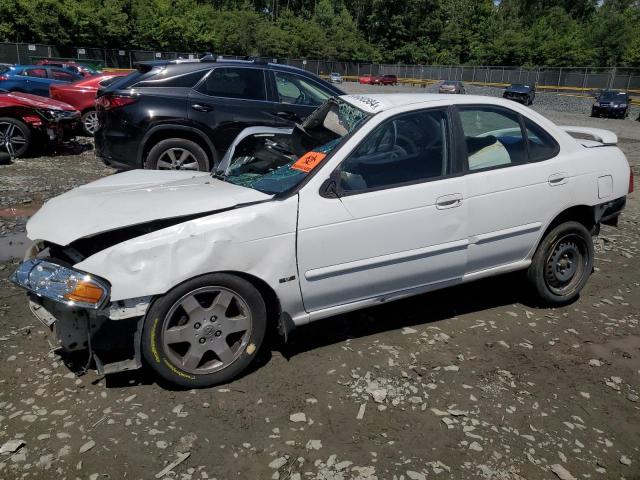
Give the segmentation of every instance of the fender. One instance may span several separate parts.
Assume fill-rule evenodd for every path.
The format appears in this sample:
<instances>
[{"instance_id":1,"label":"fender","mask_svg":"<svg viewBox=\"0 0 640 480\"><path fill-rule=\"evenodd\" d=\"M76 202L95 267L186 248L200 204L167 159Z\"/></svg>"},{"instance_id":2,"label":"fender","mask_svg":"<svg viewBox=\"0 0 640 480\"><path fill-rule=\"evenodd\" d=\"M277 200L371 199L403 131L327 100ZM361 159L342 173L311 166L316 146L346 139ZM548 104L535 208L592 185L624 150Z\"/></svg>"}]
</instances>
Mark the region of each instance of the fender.
<instances>
[{"instance_id":1,"label":"fender","mask_svg":"<svg viewBox=\"0 0 640 480\"><path fill-rule=\"evenodd\" d=\"M150 128L145 134L138 147L137 158L138 164L142 167L144 163L143 154L147 142L152 135L160 131L167 130L174 130L187 131L195 134L205 142L212 156L213 163L217 165L219 156L218 152L210 138L203 132L199 129L190 126L177 124L161 124Z\"/></svg>"}]
</instances>

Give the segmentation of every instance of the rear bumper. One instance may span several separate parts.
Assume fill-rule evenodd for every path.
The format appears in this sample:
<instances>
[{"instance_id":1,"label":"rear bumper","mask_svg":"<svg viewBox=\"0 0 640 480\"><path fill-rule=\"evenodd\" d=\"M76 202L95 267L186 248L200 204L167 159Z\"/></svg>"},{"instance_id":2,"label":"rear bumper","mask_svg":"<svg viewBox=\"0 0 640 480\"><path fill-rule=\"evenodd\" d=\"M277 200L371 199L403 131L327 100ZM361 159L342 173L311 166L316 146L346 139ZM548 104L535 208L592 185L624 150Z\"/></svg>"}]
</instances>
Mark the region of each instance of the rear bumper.
<instances>
[{"instance_id":1,"label":"rear bumper","mask_svg":"<svg viewBox=\"0 0 640 480\"><path fill-rule=\"evenodd\" d=\"M599 206L601 212L600 223L607 225L613 226L617 226L618 224L619 217L626 205L626 196L624 196L606 203Z\"/></svg>"}]
</instances>

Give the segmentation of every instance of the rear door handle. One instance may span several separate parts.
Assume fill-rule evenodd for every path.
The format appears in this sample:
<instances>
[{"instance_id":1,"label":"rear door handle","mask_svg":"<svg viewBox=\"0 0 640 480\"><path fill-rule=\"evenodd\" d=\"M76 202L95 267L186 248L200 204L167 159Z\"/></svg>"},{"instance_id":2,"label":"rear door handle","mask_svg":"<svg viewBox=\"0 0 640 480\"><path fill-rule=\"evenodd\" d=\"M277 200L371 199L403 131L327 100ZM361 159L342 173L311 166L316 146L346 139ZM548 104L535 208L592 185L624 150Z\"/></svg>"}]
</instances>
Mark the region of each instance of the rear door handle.
<instances>
[{"instance_id":1,"label":"rear door handle","mask_svg":"<svg viewBox=\"0 0 640 480\"><path fill-rule=\"evenodd\" d=\"M568 174L563 172L559 173L557 173L550 175L548 179L548 183L552 186L556 186L566 184L568 181Z\"/></svg>"},{"instance_id":2,"label":"rear door handle","mask_svg":"<svg viewBox=\"0 0 640 480\"><path fill-rule=\"evenodd\" d=\"M436 201L436 209L446 209L458 207L462 205L463 198L462 194L451 194L438 197Z\"/></svg>"},{"instance_id":3,"label":"rear door handle","mask_svg":"<svg viewBox=\"0 0 640 480\"><path fill-rule=\"evenodd\" d=\"M209 105L203 104L192 104L191 108L198 111L203 112L208 112L213 110L215 108L214 107Z\"/></svg>"}]
</instances>

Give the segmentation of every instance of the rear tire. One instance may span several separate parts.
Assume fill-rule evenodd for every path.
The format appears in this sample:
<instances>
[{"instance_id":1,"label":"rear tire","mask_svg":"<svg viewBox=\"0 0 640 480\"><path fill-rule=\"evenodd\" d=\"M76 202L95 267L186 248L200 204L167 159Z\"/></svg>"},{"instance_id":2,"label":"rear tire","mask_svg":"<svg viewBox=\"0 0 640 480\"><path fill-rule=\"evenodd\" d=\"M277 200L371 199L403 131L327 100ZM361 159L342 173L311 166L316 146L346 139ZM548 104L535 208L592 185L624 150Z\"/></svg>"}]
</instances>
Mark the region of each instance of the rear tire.
<instances>
[{"instance_id":1,"label":"rear tire","mask_svg":"<svg viewBox=\"0 0 640 480\"><path fill-rule=\"evenodd\" d=\"M171 138L159 142L150 150L144 167L148 169L171 170L210 171L210 166L209 159L206 153L202 147L196 143L190 140L178 138Z\"/></svg>"},{"instance_id":2,"label":"rear tire","mask_svg":"<svg viewBox=\"0 0 640 480\"><path fill-rule=\"evenodd\" d=\"M150 308L144 321L142 336L142 350L146 363L163 379L173 384L188 388L204 388L231 381L252 363L263 342L267 325L267 315L264 300L256 288L249 282L237 276L228 274L208 274L188 281L176 287L155 301Z\"/></svg>"},{"instance_id":3,"label":"rear tire","mask_svg":"<svg viewBox=\"0 0 640 480\"><path fill-rule=\"evenodd\" d=\"M527 272L527 277L541 301L550 306L567 304L575 300L586 283L593 269L594 255L593 241L590 233L583 224L573 221L569 221L554 227L544 238L538 247Z\"/></svg>"},{"instance_id":4,"label":"rear tire","mask_svg":"<svg viewBox=\"0 0 640 480\"><path fill-rule=\"evenodd\" d=\"M12 117L0 117L0 149L8 153L10 156L19 158L24 156L31 150L32 146L33 133L29 127L22 121Z\"/></svg>"}]
</instances>

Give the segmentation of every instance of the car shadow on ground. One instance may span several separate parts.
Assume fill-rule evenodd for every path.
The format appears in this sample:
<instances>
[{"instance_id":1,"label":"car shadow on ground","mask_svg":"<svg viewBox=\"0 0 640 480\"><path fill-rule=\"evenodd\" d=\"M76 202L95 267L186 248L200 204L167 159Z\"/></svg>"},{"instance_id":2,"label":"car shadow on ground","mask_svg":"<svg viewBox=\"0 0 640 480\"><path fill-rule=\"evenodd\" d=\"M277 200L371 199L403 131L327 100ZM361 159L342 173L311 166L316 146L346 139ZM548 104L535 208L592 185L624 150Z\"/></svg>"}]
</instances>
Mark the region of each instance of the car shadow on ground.
<instances>
[{"instance_id":1,"label":"car shadow on ground","mask_svg":"<svg viewBox=\"0 0 640 480\"><path fill-rule=\"evenodd\" d=\"M516 272L428 293L382 305L324 319L299 328L292 333L287 344L276 335L267 336L265 344L250 367L232 381L231 384L244 376L252 375L270 362L273 352L278 352L287 360L297 355L330 345L340 343L349 339L362 338L407 327L431 324L461 315L519 303L531 308L536 308L531 300L529 288L522 272ZM144 367L139 370L120 373L106 376L106 388L121 388L157 383L161 388L172 391L189 390L162 381L149 369Z\"/></svg>"},{"instance_id":2,"label":"car shadow on ground","mask_svg":"<svg viewBox=\"0 0 640 480\"><path fill-rule=\"evenodd\" d=\"M280 351L285 358L290 358L296 355L328 345L342 342L348 339L361 338L407 327L431 324L457 316L517 303L523 304L531 308L536 308L531 298L530 291L522 272L516 272L486 279L440 290L321 320L299 328L293 334L289 342L281 346Z\"/></svg>"}]
</instances>

